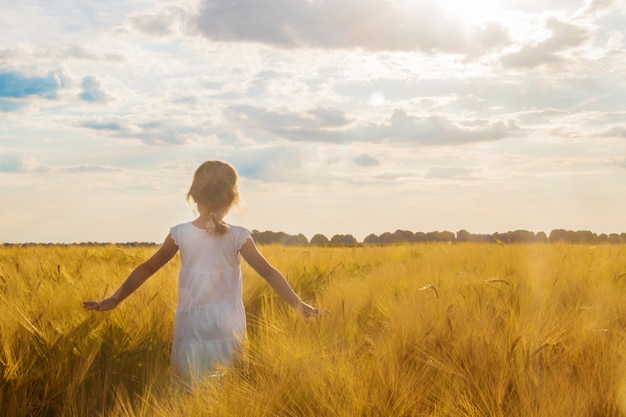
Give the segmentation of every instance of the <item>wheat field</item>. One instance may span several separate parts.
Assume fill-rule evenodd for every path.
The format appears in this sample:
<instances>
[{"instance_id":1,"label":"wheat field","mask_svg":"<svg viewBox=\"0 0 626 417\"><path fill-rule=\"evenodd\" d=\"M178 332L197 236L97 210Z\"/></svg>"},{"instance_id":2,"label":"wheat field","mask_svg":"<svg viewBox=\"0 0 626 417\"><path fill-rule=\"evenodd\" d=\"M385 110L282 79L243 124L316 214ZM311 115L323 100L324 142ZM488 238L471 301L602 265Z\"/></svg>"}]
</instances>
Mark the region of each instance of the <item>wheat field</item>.
<instances>
[{"instance_id":1,"label":"wheat field","mask_svg":"<svg viewBox=\"0 0 626 417\"><path fill-rule=\"evenodd\" d=\"M190 393L176 389L169 383L168 366L176 296L178 256L114 311L101 313L83 311L81 301L109 295L126 277L129 272L157 249L153 247L97 246L0 246L0 404L3 416L168 416L554 416L626 416L626 245L542 244L504 245L471 243L338 247L288 247L269 245L260 249L286 276L303 299L329 310L317 320L305 320L288 309L250 268L244 265L244 302L249 323L244 364L225 371L223 378L203 383Z\"/></svg>"}]
</instances>

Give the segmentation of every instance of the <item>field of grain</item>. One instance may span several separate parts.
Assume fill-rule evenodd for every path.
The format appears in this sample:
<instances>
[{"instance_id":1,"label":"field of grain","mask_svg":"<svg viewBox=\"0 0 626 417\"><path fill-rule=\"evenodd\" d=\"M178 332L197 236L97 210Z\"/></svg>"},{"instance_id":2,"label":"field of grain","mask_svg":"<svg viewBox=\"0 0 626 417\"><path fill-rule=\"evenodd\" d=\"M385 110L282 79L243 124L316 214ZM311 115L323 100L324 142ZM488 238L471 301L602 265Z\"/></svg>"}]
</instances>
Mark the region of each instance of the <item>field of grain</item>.
<instances>
[{"instance_id":1,"label":"field of grain","mask_svg":"<svg viewBox=\"0 0 626 417\"><path fill-rule=\"evenodd\" d=\"M244 265L244 297L248 318L248 337L245 364L227 371L222 379L203 384L190 394L169 385L168 366L175 305L178 257L168 264L117 309L106 313L84 312L81 301L109 295L135 266L157 250L153 247L19 246L0 247L0 408L4 416L164 416L514 416L525 417L626 416L626 246L545 244L503 245L471 243L349 247L300 247L262 246L262 251L286 276L303 299L329 310L317 320L306 320L291 312L253 271Z\"/></svg>"}]
</instances>

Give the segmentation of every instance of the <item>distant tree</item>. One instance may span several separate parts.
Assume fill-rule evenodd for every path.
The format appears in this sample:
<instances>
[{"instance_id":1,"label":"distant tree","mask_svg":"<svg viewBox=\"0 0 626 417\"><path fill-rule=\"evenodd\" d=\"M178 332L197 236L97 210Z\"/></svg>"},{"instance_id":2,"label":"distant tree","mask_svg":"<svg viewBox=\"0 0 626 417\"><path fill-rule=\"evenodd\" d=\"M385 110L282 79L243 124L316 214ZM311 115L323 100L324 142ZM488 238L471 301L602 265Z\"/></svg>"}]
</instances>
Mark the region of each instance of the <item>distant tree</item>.
<instances>
[{"instance_id":1,"label":"distant tree","mask_svg":"<svg viewBox=\"0 0 626 417\"><path fill-rule=\"evenodd\" d=\"M365 238L363 242L366 243L370 244L374 244L381 243L382 242L381 238L377 235L372 233Z\"/></svg>"},{"instance_id":2,"label":"distant tree","mask_svg":"<svg viewBox=\"0 0 626 417\"><path fill-rule=\"evenodd\" d=\"M455 235L453 232L447 231L441 231L443 232L436 231L432 231L434 232L430 232L426 233L426 240L429 242L454 242L455 240Z\"/></svg>"},{"instance_id":3,"label":"distant tree","mask_svg":"<svg viewBox=\"0 0 626 417\"><path fill-rule=\"evenodd\" d=\"M321 234L317 234L313 236L310 242L310 244L315 245L325 245L329 243L329 239L325 236Z\"/></svg>"},{"instance_id":4,"label":"distant tree","mask_svg":"<svg viewBox=\"0 0 626 417\"><path fill-rule=\"evenodd\" d=\"M447 231L443 231L440 233L441 241L444 242L448 242L446 243L454 242L455 240L455 235L453 232Z\"/></svg>"},{"instance_id":5,"label":"distant tree","mask_svg":"<svg viewBox=\"0 0 626 417\"><path fill-rule=\"evenodd\" d=\"M273 244L278 243L284 245L304 245L308 244L308 240L303 234L295 235L290 235L286 233L282 232L276 232L268 231L260 232L255 229L252 233L252 237L257 243L262 244Z\"/></svg>"},{"instance_id":6,"label":"distant tree","mask_svg":"<svg viewBox=\"0 0 626 417\"><path fill-rule=\"evenodd\" d=\"M504 243L528 243L536 241L536 237L535 233L525 230L518 230L514 231L510 231L505 233L495 233L494 236L495 239Z\"/></svg>"},{"instance_id":7,"label":"distant tree","mask_svg":"<svg viewBox=\"0 0 626 417\"><path fill-rule=\"evenodd\" d=\"M573 231L561 229L555 229L549 234L548 241L552 243L560 242L586 244L605 243L618 243L622 242L621 235L614 233L610 235L604 234L597 235L596 233L586 230Z\"/></svg>"},{"instance_id":8,"label":"distant tree","mask_svg":"<svg viewBox=\"0 0 626 417\"><path fill-rule=\"evenodd\" d=\"M272 237L272 233L267 231L265 232L261 232L257 230L253 230L251 235L254 241L259 244L267 244L272 243L271 241Z\"/></svg>"},{"instance_id":9,"label":"distant tree","mask_svg":"<svg viewBox=\"0 0 626 417\"><path fill-rule=\"evenodd\" d=\"M308 239L302 234L297 234L299 235L287 235L286 239L285 239L283 244L290 246L305 245L309 243Z\"/></svg>"},{"instance_id":10,"label":"distant tree","mask_svg":"<svg viewBox=\"0 0 626 417\"><path fill-rule=\"evenodd\" d=\"M536 238L536 236L534 232L525 230L516 230L513 234L514 237L517 242L524 243L528 243L535 242Z\"/></svg>"},{"instance_id":11,"label":"distant tree","mask_svg":"<svg viewBox=\"0 0 626 417\"><path fill-rule=\"evenodd\" d=\"M552 243L563 242L569 242L571 237L567 230L561 229L555 229L550 232L548 240Z\"/></svg>"},{"instance_id":12,"label":"distant tree","mask_svg":"<svg viewBox=\"0 0 626 417\"><path fill-rule=\"evenodd\" d=\"M399 242L413 242L414 240L415 235L412 231L404 230L396 230L393 234L396 241Z\"/></svg>"},{"instance_id":13,"label":"distant tree","mask_svg":"<svg viewBox=\"0 0 626 417\"><path fill-rule=\"evenodd\" d=\"M494 235L488 234L471 234L471 241L473 242L494 243L496 242L496 237L495 239Z\"/></svg>"},{"instance_id":14,"label":"distant tree","mask_svg":"<svg viewBox=\"0 0 626 417\"><path fill-rule=\"evenodd\" d=\"M273 238L272 240L277 243L279 243L283 245L288 245L290 240L291 236L287 234L284 232L272 232L273 234Z\"/></svg>"},{"instance_id":15,"label":"distant tree","mask_svg":"<svg viewBox=\"0 0 626 417\"><path fill-rule=\"evenodd\" d=\"M330 239L330 243L333 244L355 244L359 242L353 236L348 234L349 235L335 235Z\"/></svg>"},{"instance_id":16,"label":"distant tree","mask_svg":"<svg viewBox=\"0 0 626 417\"><path fill-rule=\"evenodd\" d=\"M472 236L467 230L463 229L461 230L459 230L456 235L456 241L459 242L469 242L472 240Z\"/></svg>"},{"instance_id":17,"label":"distant tree","mask_svg":"<svg viewBox=\"0 0 626 417\"><path fill-rule=\"evenodd\" d=\"M609 242L612 244L617 244L622 243L622 241L620 235L616 233L612 233L610 234L609 235Z\"/></svg>"},{"instance_id":18,"label":"distant tree","mask_svg":"<svg viewBox=\"0 0 626 417\"><path fill-rule=\"evenodd\" d=\"M569 243L579 243L592 244L596 242L597 240L597 235L590 231L584 230L582 231L578 231L573 235L574 241Z\"/></svg>"},{"instance_id":19,"label":"distant tree","mask_svg":"<svg viewBox=\"0 0 626 417\"><path fill-rule=\"evenodd\" d=\"M395 235L389 232L386 232L380 235L380 243L396 243L399 241L395 240L398 238Z\"/></svg>"}]
</instances>

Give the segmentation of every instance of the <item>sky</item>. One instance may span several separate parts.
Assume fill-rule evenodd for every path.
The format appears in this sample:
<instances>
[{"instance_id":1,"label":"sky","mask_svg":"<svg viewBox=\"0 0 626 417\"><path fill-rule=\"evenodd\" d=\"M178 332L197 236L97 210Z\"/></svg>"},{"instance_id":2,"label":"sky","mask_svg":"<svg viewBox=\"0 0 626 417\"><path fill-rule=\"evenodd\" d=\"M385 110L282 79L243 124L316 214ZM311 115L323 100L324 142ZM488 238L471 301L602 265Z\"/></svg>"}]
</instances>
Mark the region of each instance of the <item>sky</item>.
<instances>
[{"instance_id":1,"label":"sky","mask_svg":"<svg viewBox=\"0 0 626 417\"><path fill-rule=\"evenodd\" d=\"M194 219L195 213L185 200L194 170L205 160L220 159L230 163L239 171L241 202L225 219L253 230L326 235L351 234L360 241L368 235L400 230L487 233L514 231L589 230L598 233L626 232L626 4L621 0L244 0L0 0L0 242L161 242L171 226Z\"/></svg>"}]
</instances>

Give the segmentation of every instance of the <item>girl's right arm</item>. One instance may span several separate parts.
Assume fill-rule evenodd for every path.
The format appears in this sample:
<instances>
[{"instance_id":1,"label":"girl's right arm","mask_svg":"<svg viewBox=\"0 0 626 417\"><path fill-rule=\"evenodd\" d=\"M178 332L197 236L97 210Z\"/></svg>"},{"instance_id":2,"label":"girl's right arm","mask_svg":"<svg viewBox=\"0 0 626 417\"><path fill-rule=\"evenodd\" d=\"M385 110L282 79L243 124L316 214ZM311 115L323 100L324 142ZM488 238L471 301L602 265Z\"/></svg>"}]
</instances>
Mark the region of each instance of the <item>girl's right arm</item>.
<instances>
[{"instance_id":1,"label":"girl's right arm","mask_svg":"<svg viewBox=\"0 0 626 417\"><path fill-rule=\"evenodd\" d=\"M250 236L240 250L241 255L252 268L263 277L285 302L298 311L305 317L317 316L319 313L318 309L311 306L303 302L300 298L294 291L282 274L274 267L268 261L258 250L252 238Z\"/></svg>"},{"instance_id":2,"label":"girl's right arm","mask_svg":"<svg viewBox=\"0 0 626 417\"><path fill-rule=\"evenodd\" d=\"M126 280L114 294L107 298L99 302L93 301L87 301L83 303L84 308L88 310L104 311L113 309L122 301L131 294L164 265L177 253L178 248L169 234L160 248L152 257L135 268L131 273Z\"/></svg>"}]
</instances>

